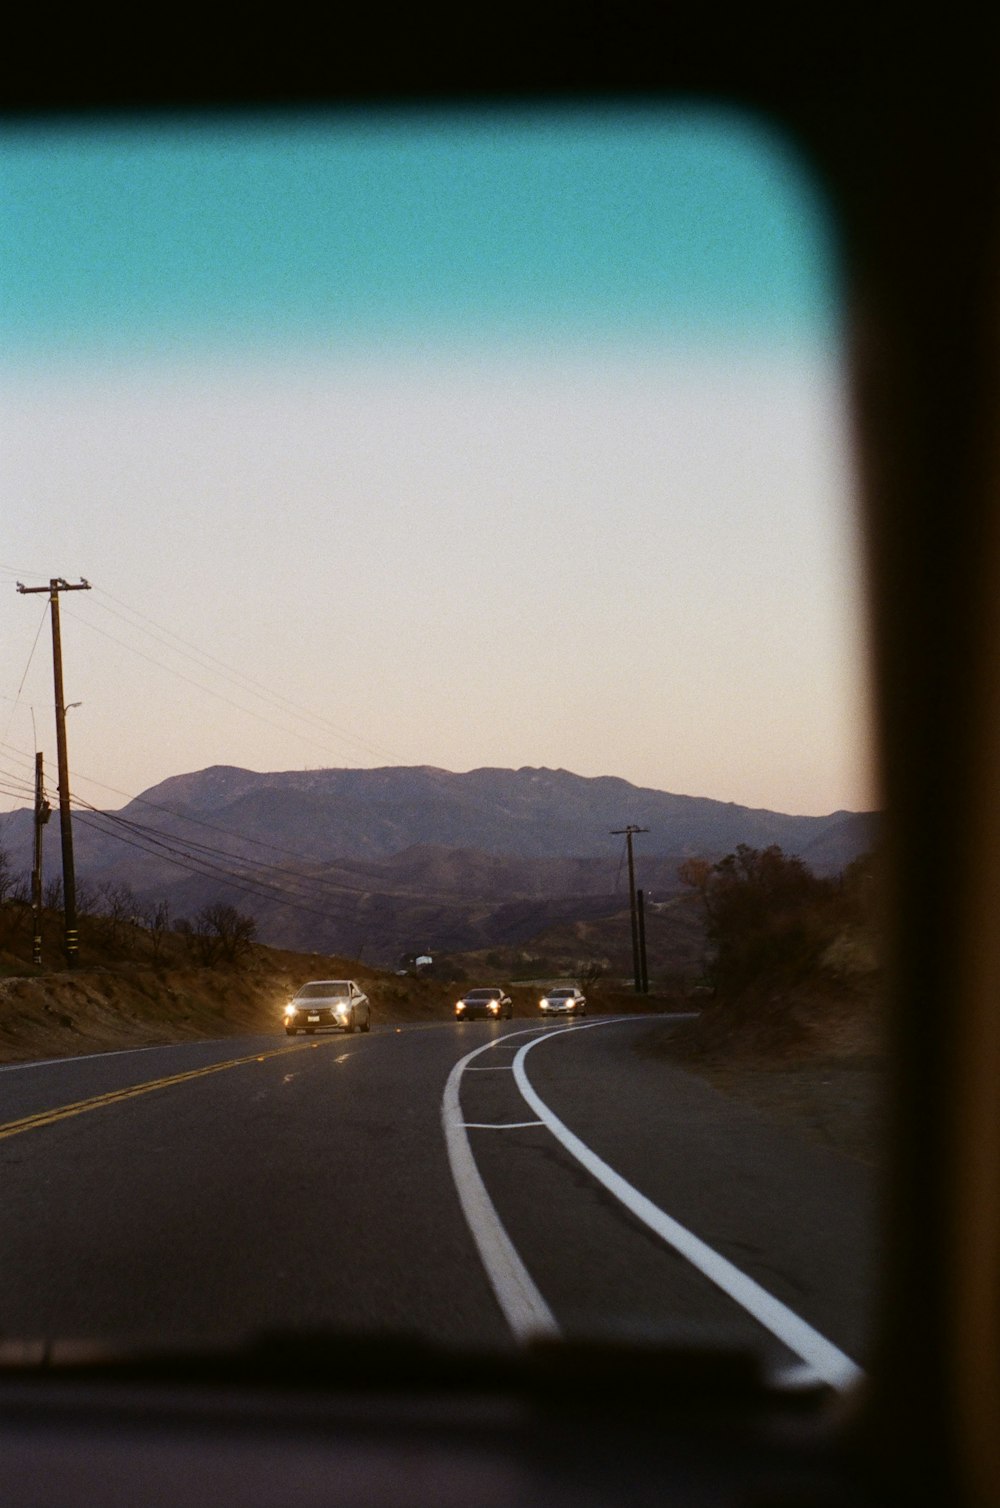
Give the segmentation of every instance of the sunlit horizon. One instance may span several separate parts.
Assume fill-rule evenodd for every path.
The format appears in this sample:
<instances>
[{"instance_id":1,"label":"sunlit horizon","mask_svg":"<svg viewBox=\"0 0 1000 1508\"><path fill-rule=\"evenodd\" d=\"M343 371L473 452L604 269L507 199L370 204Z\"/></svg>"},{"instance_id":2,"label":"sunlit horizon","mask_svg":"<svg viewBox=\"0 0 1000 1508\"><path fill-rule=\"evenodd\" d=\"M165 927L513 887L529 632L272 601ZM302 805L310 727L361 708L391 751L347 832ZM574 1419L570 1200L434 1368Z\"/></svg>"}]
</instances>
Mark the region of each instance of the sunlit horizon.
<instances>
[{"instance_id":1,"label":"sunlit horizon","mask_svg":"<svg viewBox=\"0 0 1000 1508\"><path fill-rule=\"evenodd\" d=\"M98 805L100 789L133 796L172 776L222 764L264 771L321 767L556 768L775 811L816 815L877 806L869 744L863 609L833 256L817 192L767 127L734 118L642 112L622 117L435 121L271 122L213 135L211 124L167 131L11 132L2 169L5 351L0 364L0 477L9 521L0 555L0 613L8 671L0 687L0 772L21 781L39 746L55 779L50 650L41 597L18 597L14 582L86 577L95 589L63 603L63 645L73 786Z\"/></svg>"}]
</instances>

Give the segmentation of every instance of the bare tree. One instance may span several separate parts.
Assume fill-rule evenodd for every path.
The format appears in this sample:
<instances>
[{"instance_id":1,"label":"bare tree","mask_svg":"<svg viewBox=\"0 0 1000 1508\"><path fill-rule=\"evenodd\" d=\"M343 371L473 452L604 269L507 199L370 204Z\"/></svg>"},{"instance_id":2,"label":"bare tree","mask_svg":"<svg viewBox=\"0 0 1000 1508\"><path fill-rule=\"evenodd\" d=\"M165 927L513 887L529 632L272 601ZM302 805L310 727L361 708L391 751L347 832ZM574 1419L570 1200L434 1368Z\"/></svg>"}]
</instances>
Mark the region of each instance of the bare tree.
<instances>
[{"instance_id":1,"label":"bare tree","mask_svg":"<svg viewBox=\"0 0 1000 1508\"><path fill-rule=\"evenodd\" d=\"M605 965L598 959L593 957L578 966L578 977L581 988L585 990L594 988L605 973Z\"/></svg>"},{"instance_id":2,"label":"bare tree","mask_svg":"<svg viewBox=\"0 0 1000 1508\"><path fill-rule=\"evenodd\" d=\"M21 907L30 907L32 902L31 895L31 884L30 877L22 874L13 880L8 890L5 898L9 903L13 903Z\"/></svg>"},{"instance_id":3,"label":"bare tree","mask_svg":"<svg viewBox=\"0 0 1000 1508\"><path fill-rule=\"evenodd\" d=\"M124 883L107 881L98 888L96 905L101 931L108 946L130 954L134 949L136 927L139 921L139 903L131 887Z\"/></svg>"},{"instance_id":4,"label":"bare tree","mask_svg":"<svg viewBox=\"0 0 1000 1508\"><path fill-rule=\"evenodd\" d=\"M2 910L2 921L0 925L0 934L6 943L26 931L30 921L30 885L24 877L15 875L7 852L0 847L0 906Z\"/></svg>"},{"instance_id":5,"label":"bare tree","mask_svg":"<svg viewBox=\"0 0 1000 1508\"><path fill-rule=\"evenodd\" d=\"M238 963L250 952L258 927L254 918L225 903L218 902L208 904L199 911L194 919L192 929L196 953L202 963L209 966L221 961L233 964Z\"/></svg>"},{"instance_id":6,"label":"bare tree","mask_svg":"<svg viewBox=\"0 0 1000 1508\"><path fill-rule=\"evenodd\" d=\"M164 939L170 928L170 906L168 900L161 900L154 903L148 903L143 912L141 919L148 933L153 958L157 961L161 957Z\"/></svg>"}]
</instances>

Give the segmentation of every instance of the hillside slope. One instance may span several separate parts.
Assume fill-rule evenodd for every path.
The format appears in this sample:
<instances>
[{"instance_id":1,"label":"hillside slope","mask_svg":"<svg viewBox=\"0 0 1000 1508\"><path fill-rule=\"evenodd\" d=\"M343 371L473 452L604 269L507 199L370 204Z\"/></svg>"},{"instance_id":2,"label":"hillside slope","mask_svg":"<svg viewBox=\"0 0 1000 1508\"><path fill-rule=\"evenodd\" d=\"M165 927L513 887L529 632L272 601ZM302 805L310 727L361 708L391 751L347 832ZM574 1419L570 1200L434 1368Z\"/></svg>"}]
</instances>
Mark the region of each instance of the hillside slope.
<instances>
[{"instance_id":1,"label":"hillside slope","mask_svg":"<svg viewBox=\"0 0 1000 1508\"><path fill-rule=\"evenodd\" d=\"M872 843L873 816L840 812L824 817L794 816L637 787L615 777L583 777L564 770L487 768L459 774L424 766L256 773L227 765L166 779L116 812L78 811L74 820L77 871L84 896L106 886L129 887L140 910L166 900L174 917L192 917L206 904L222 899L254 915L261 939L278 946L350 953L387 964L413 949L464 950L521 943L547 928L609 916L621 909L623 893L621 838L611 832L630 822L648 830L637 845L638 884L662 897L677 893L676 867L685 854L717 858L742 843L805 854L816 869L836 870ZM0 838L15 873L26 874L30 864L32 814L20 810L2 820Z\"/></svg>"}]
</instances>

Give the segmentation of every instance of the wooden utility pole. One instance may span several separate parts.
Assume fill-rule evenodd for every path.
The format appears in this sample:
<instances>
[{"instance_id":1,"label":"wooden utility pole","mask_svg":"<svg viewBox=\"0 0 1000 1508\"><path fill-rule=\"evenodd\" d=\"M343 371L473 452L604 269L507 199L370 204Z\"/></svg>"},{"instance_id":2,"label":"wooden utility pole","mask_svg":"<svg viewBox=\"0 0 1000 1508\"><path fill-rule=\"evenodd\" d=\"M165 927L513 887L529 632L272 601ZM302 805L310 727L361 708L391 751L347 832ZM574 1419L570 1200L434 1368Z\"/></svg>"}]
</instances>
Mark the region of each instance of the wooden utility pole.
<instances>
[{"instance_id":1,"label":"wooden utility pole","mask_svg":"<svg viewBox=\"0 0 1000 1508\"><path fill-rule=\"evenodd\" d=\"M642 993L642 969L640 959L639 925L634 872L633 839L634 834L644 833L650 831L634 825L628 825L624 830L612 830L612 835L626 835L627 847L632 944L634 989L636 993Z\"/></svg>"},{"instance_id":2,"label":"wooden utility pole","mask_svg":"<svg viewBox=\"0 0 1000 1508\"><path fill-rule=\"evenodd\" d=\"M641 991L644 995L649 993L645 924L644 890L640 888L636 891L640 973L641 979Z\"/></svg>"},{"instance_id":3,"label":"wooden utility pole","mask_svg":"<svg viewBox=\"0 0 1000 1508\"><path fill-rule=\"evenodd\" d=\"M33 853L32 886L33 940L32 964L39 967L42 962L42 937L41 928L43 904L42 871L42 852L43 828L50 818L51 808L44 794L43 754L36 751L35 763L34 838Z\"/></svg>"},{"instance_id":4,"label":"wooden utility pole","mask_svg":"<svg viewBox=\"0 0 1000 1508\"><path fill-rule=\"evenodd\" d=\"M18 581L17 592L27 594L48 592L52 633L60 824L62 857L64 919L64 953L69 968L75 967L79 953L68 762L59 609L59 594L64 591L90 590L87 580L72 585L62 578L51 578L48 587L28 588Z\"/></svg>"}]
</instances>

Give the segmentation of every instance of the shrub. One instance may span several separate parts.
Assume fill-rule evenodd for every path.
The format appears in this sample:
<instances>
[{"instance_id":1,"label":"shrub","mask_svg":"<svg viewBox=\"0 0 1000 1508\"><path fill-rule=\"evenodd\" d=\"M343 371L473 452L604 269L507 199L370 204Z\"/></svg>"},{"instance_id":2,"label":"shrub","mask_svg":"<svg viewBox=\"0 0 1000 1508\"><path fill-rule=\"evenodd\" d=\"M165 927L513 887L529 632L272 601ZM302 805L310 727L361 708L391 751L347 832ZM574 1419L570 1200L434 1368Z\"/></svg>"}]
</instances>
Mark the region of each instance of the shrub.
<instances>
[{"instance_id":1,"label":"shrub","mask_svg":"<svg viewBox=\"0 0 1000 1508\"><path fill-rule=\"evenodd\" d=\"M843 923L842 887L838 881L816 877L800 859L786 855L776 844L762 851L743 845L714 866L698 860L687 860L678 871L680 879L700 892L705 910L709 955L704 976L717 993L734 995L756 983L793 983L818 967L821 958Z\"/></svg>"},{"instance_id":2,"label":"shrub","mask_svg":"<svg viewBox=\"0 0 1000 1508\"><path fill-rule=\"evenodd\" d=\"M200 962L208 967L220 962L234 964L240 962L251 950L257 927L255 919L228 904L217 902L206 905L198 912L193 921L191 935L194 951Z\"/></svg>"}]
</instances>

